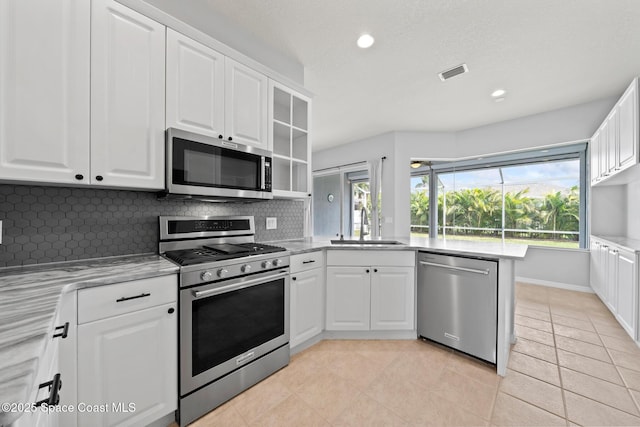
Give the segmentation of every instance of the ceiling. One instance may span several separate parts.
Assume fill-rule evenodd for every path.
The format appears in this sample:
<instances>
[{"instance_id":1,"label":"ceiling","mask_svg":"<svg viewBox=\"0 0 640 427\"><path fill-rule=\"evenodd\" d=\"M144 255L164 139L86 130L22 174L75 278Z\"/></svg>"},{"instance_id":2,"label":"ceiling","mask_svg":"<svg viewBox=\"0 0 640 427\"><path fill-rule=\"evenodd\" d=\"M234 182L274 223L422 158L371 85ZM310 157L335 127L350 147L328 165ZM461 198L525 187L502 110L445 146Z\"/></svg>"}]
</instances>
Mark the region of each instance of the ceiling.
<instances>
[{"instance_id":1,"label":"ceiling","mask_svg":"<svg viewBox=\"0 0 640 427\"><path fill-rule=\"evenodd\" d=\"M178 4L193 16L220 16L227 23L243 29L266 47L304 65L305 87L315 94L313 107L314 151L391 131L456 131L621 94L634 76L640 75L640 0L265 0L181 0ZM469 72L442 83L437 73L463 63L468 64ZM356 37L369 31L377 41L369 50L356 47ZM507 91L504 102L495 102L490 95L498 87ZM159 5L179 0L148 1Z\"/></svg>"}]
</instances>

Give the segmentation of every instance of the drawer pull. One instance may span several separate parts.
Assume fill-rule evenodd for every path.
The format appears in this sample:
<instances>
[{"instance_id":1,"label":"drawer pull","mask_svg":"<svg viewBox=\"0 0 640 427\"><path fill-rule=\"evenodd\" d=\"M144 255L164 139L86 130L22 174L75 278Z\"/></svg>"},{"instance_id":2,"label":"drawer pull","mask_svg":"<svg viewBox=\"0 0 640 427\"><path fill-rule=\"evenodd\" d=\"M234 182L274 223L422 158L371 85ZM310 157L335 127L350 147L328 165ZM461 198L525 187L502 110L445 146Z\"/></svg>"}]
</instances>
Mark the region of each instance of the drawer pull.
<instances>
[{"instance_id":1,"label":"drawer pull","mask_svg":"<svg viewBox=\"0 0 640 427\"><path fill-rule=\"evenodd\" d=\"M62 332L60 332L54 333L53 338L55 338L59 337L63 339L67 338L68 334L69 322L64 322L66 323L62 326L56 326L53 331L57 331L61 329L62 329Z\"/></svg>"},{"instance_id":2,"label":"drawer pull","mask_svg":"<svg viewBox=\"0 0 640 427\"><path fill-rule=\"evenodd\" d=\"M116 300L116 302L121 302L136 299L141 298L148 297L152 294L148 293L142 293L142 294L130 297L123 297Z\"/></svg>"},{"instance_id":3,"label":"drawer pull","mask_svg":"<svg viewBox=\"0 0 640 427\"><path fill-rule=\"evenodd\" d=\"M47 387L49 387L50 394L48 398L42 400L35 403L35 406L38 407L45 403L49 406L55 406L59 404L60 399L59 395L59 391L62 386L61 375L59 373L54 375L53 380L40 384L38 388L41 389Z\"/></svg>"},{"instance_id":4,"label":"drawer pull","mask_svg":"<svg viewBox=\"0 0 640 427\"><path fill-rule=\"evenodd\" d=\"M314 260L306 260L308 261L303 261L302 264L308 264L313 263L316 261Z\"/></svg>"}]
</instances>

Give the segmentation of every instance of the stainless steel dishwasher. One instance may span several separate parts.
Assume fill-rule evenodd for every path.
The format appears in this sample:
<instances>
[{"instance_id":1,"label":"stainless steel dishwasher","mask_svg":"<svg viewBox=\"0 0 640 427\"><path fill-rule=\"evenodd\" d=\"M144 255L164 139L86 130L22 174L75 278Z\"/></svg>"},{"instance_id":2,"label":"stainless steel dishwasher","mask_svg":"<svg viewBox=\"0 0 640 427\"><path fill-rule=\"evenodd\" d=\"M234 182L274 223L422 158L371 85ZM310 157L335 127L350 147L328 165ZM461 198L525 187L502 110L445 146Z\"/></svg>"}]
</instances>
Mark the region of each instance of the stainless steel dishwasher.
<instances>
[{"instance_id":1,"label":"stainless steel dishwasher","mask_svg":"<svg viewBox=\"0 0 640 427\"><path fill-rule=\"evenodd\" d=\"M442 344L492 363L496 364L497 330L497 270L498 264L496 260L418 252L417 315L417 331L419 336Z\"/></svg>"}]
</instances>

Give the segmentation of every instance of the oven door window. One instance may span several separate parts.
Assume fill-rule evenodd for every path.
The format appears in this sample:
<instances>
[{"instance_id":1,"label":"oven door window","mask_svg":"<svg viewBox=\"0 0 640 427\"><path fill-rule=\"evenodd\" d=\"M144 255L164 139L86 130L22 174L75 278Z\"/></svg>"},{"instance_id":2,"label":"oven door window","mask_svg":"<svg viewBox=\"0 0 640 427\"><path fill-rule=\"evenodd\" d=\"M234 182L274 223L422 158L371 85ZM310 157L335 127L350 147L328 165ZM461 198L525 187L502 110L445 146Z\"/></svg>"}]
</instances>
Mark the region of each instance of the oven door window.
<instances>
[{"instance_id":1,"label":"oven door window","mask_svg":"<svg viewBox=\"0 0 640 427\"><path fill-rule=\"evenodd\" d=\"M285 279L282 278L254 286L198 300L192 301L192 375L195 376L284 334L285 330Z\"/></svg>"},{"instance_id":2,"label":"oven door window","mask_svg":"<svg viewBox=\"0 0 640 427\"><path fill-rule=\"evenodd\" d=\"M216 146L186 140L179 138L173 138L173 148L172 152L173 160L172 168L173 184L180 185L191 185L208 187L253 190L260 190L261 184L261 156Z\"/></svg>"}]
</instances>

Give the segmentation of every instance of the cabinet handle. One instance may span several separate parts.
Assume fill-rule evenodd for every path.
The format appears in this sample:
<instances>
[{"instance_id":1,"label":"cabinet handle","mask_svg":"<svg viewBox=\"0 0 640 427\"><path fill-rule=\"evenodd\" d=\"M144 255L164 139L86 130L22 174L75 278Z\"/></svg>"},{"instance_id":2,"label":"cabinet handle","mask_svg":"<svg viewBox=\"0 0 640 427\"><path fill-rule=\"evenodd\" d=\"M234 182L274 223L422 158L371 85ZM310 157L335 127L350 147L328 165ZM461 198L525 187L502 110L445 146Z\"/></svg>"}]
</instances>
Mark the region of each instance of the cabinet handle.
<instances>
[{"instance_id":1,"label":"cabinet handle","mask_svg":"<svg viewBox=\"0 0 640 427\"><path fill-rule=\"evenodd\" d=\"M303 261L302 264L308 264L313 263L316 261L314 260L306 260L308 261Z\"/></svg>"},{"instance_id":2,"label":"cabinet handle","mask_svg":"<svg viewBox=\"0 0 640 427\"><path fill-rule=\"evenodd\" d=\"M296 277L292 277L292 281L293 279L294 281L298 279Z\"/></svg>"},{"instance_id":3,"label":"cabinet handle","mask_svg":"<svg viewBox=\"0 0 640 427\"><path fill-rule=\"evenodd\" d=\"M223 135L221 134L219 134L218 138L221 139L223 139Z\"/></svg>"},{"instance_id":4,"label":"cabinet handle","mask_svg":"<svg viewBox=\"0 0 640 427\"><path fill-rule=\"evenodd\" d=\"M378 269L374 269L374 273L377 273L378 271Z\"/></svg>"},{"instance_id":5,"label":"cabinet handle","mask_svg":"<svg viewBox=\"0 0 640 427\"><path fill-rule=\"evenodd\" d=\"M100 175L97 175L96 178L97 181L102 181L103 179L104 178Z\"/></svg>"},{"instance_id":6,"label":"cabinet handle","mask_svg":"<svg viewBox=\"0 0 640 427\"><path fill-rule=\"evenodd\" d=\"M175 311L176 310L172 307L168 309L168 313L171 314L173 314Z\"/></svg>"},{"instance_id":7,"label":"cabinet handle","mask_svg":"<svg viewBox=\"0 0 640 427\"><path fill-rule=\"evenodd\" d=\"M369 273L371 271L368 269L366 269L366 273Z\"/></svg>"},{"instance_id":8,"label":"cabinet handle","mask_svg":"<svg viewBox=\"0 0 640 427\"><path fill-rule=\"evenodd\" d=\"M45 403L49 406L55 406L59 404L60 399L59 395L59 391L62 386L61 376L59 372L58 374L55 374L52 380L45 383L40 384L38 388L41 389L47 387L49 387L50 394L48 398L36 402L34 406L38 407Z\"/></svg>"},{"instance_id":9,"label":"cabinet handle","mask_svg":"<svg viewBox=\"0 0 640 427\"><path fill-rule=\"evenodd\" d=\"M84 178L85 177L81 174L76 174L75 177L76 180L83 180Z\"/></svg>"},{"instance_id":10,"label":"cabinet handle","mask_svg":"<svg viewBox=\"0 0 640 427\"><path fill-rule=\"evenodd\" d=\"M232 141L233 139L230 135L228 138L228 141Z\"/></svg>"},{"instance_id":11,"label":"cabinet handle","mask_svg":"<svg viewBox=\"0 0 640 427\"><path fill-rule=\"evenodd\" d=\"M130 297L122 297L116 300L116 302L121 302L125 301L130 300L141 298L148 297L152 294L149 293L142 293L142 294Z\"/></svg>"},{"instance_id":12,"label":"cabinet handle","mask_svg":"<svg viewBox=\"0 0 640 427\"><path fill-rule=\"evenodd\" d=\"M53 338L55 338L59 337L63 339L67 338L68 334L69 322L65 322L65 324L61 326L56 326L53 331L57 331L61 329L62 329L62 332L54 333Z\"/></svg>"}]
</instances>

